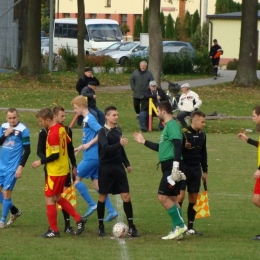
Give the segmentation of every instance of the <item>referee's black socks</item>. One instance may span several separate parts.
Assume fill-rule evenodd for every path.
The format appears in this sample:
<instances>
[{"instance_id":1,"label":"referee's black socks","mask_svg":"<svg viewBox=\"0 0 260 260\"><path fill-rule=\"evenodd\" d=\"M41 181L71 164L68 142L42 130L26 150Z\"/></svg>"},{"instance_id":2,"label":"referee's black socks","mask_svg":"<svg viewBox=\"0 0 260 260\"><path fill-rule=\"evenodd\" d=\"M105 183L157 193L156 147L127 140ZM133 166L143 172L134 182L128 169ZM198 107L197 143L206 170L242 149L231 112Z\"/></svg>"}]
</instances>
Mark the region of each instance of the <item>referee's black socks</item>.
<instances>
[{"instance_id":1,"label":"referee's black socks","mask_svg":"<svg viewBox=\"0 0 260 260\"><path fill-rule=\"evenodd\" d=\"M131 201L127 202L123 202L124 211L126 215L128 223L129 228L132 228L133 226L133 210Z\"/></svg>"}]
</instances>

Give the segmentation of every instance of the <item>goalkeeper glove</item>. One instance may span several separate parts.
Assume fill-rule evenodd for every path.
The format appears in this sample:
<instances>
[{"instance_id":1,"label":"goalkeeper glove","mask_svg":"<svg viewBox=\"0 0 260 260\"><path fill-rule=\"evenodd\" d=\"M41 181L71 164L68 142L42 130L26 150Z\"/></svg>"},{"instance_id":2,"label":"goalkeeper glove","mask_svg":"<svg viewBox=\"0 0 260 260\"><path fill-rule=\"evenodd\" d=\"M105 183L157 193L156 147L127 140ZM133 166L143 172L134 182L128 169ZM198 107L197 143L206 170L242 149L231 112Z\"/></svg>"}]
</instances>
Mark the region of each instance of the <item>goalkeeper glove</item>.
<instances>
[{"instance_id":1,"label":"goalkeeper glove","mask_svg":"<svg viewBox=\"0 0 260 260\"><path fill-rule=\"evenodd\" d=\"M186 180L186 177L184 173L180 171L179 170L179 162L175 161L174 160L173 165L171 176L173 181L178 182L182 180Z\"/></svg>"}]
</instances>

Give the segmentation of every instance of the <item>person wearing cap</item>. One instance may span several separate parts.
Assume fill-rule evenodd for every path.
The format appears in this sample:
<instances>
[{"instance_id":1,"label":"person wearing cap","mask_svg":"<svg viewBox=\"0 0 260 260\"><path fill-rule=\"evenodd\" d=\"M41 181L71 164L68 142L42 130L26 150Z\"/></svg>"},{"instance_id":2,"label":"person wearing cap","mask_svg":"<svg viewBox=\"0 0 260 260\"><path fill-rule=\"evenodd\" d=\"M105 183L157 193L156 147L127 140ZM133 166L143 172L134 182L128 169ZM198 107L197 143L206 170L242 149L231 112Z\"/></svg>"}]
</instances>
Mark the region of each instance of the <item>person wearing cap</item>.
<instances>
[{"instance_id":1,"label":"person wearing cap","mask_svg":"<svg viewBox=\"0 0 260 260\"><path fill-rule=\"evenodd\" d=\"M87 86L82 89L81 94L82 95L86 97L88 97L88 106L89 112L97 118L97 120L101 126L104 126L105 122L105 117L103 112L97 108L96 104L96 100L97 96L95 92L98 85L99 84L95 81L90 81Z\"/></svg>"},{"instance_id":2,"label":"person wearing cap","mask_svg":"<svg viewBox=\"0 0 260 260\"><path fill-rule=\"evenodd\" d=\"M144 94L144 98L141 106L141 110L139 116L139 125L142 132L147 132L148 109L149 105L149 100L151 97L156 108L161 101L167 101L168 99L167 95L166 94L162 89L157 87L157 85L156 81L153 80L149 82L149 86L146 90ZM163 128L163 126L160 121L158 127L161 131ZM154 113L153 111L153 116L158 116Z\"/></svg>"},{"instance_id":3,"label":"person wearing cap","mask_svg":"<svg viewBox=\"0 0 260 260\"><path fill-rule=\"evenodd\" d=\"M217 39L214 39L213 42L213 44L210 50L209 54L210 58L212 61L214 73L214 79L217 79L218 71L218 67L220 59L220 55L224 54L223 53L222 47L219 45Z\"/></svg>"},{"instance_id":4,"label":"person wearing cap","mask_svg":"<svg viewBox=\"0 0 260 260\"><path fill-rule=\"evenodd\" d=\"M84 70L84 74L78 80L76 85L76 89L78 92L80 96L81 94L81 92L84 87L88 86L89 82L91 81L95 81L98 87L100 84L100 83L98 79L94 76L93 77L92 68L88 67L85 67ZM82 126L83 118L82 116L78 116L77 124Z\"/></svg>"},{"instance_id":5,"label":"person wearing cap","mask_svg":"<svg viewBox=\"0 0 260 260\"><path fill-rule=\"evenodd\" d=\"M180 111L178 115L177 114L177 118L181 124L183 128L187 128L188 126L184 119L186 118L184 117L190 116L192 112L199 109L199 108L202 104L202 102L199 97L198 94L193 91L190 90L190 86L189 83L185 83L181 86L182 94L179 99L178 106L178 107Z\"/></svg>"},{"instance_id":6,"label":"person wearing cap","mask_svg":"<svg viewBox=\"0 0 260 260\"><path fill-rule=\"evenodd\" d=\"M148 87L150 81L154 80L154 78L151 72L147 70L147 62L145 61L141 61L139 67L139 69L136 69L132 74L130 79L130 83L131 89L133 92L133 102L134 108L136 115L137 119L139 117L140 109L141 106L144 101L144 93Z\"/></svg>"}]
</instances>

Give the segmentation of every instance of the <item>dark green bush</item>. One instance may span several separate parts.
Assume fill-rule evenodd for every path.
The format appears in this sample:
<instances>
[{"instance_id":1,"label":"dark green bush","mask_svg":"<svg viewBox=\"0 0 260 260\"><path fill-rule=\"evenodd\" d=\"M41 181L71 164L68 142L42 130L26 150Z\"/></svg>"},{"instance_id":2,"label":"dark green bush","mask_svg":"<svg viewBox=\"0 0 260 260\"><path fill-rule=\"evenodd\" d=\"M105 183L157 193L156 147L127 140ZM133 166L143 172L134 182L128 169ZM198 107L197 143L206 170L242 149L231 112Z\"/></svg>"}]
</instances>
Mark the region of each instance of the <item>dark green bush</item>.
<instances>
[{"instance_id":1,"label":"dark green bush","mask_svg":"<svg viewBox=\"0 0 260 260\"><path fill-rule=\"evenodd\" d=\"M62 58L64 61L66 65L66 70L69 71L75 70L77 67L77 58L73 51L74 50L71 50L68 46L68 44L64 49L64 47L59 50L59 54L63 57Z\"/></svg>"},{"instance_id":2,"label":"dark green bush","mask_svg":"<svg viewBox=\"0 0 260 260\"><path fill-rule=\"evenodd\" d=\"M196 71L197 72L203 74L207 74L207 75L212 73L213 69L212 62L210 58L209 59L209 54L208 49L204 47L201 51L196 52L194 57L193 60L194 68Z\"/></svg>"},{"instance_id":3,"label":"dark green bush","mask_svg":"<svg viewBox=\"0 0 260 260\"><path fill-rule=\"evenodd\" d=\"M126 61L126 62L123 69L124 73L131 73L136 69L138 69L141 61L146 61L148 64L149 58L147 57L134 57L133 59L133 57Z\"/></svg>"}]
</instances>

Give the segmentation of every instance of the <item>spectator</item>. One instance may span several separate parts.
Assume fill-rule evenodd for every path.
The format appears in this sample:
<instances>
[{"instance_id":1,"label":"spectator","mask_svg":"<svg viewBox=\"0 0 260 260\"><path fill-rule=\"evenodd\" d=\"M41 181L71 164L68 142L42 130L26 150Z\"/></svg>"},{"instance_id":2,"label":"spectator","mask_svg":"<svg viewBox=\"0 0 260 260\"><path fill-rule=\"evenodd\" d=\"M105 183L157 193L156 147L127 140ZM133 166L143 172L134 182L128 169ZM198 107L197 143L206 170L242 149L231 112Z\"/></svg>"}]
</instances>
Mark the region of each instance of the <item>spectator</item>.
<instances>
[{"instance_id":1,"label":"spectator","mask_svg":"<svg viewBox=\"0 0 260 260\"><path fill-rule=\"evenodd\" d=\"M151 97L156 108L158 104L162 101L167 101L168 99L167 95L166 94L162 89L157 87L157 85L156 81L152 80L154 81L150 81L149 86L149 88L147 88L144 94L144 98L143 103L141 107L141 111L139 115L139 122L140 128L142 132L147 132L148 108L149 108L149 100ZM163 126L160 121L158 127L161 131L163 128ZM157 116L157 113L156 115L154 111L153 113L153 116Z\"/></svg>"},{"instance_id":2,"label":"spectator","mask_svg":"<svg viewBox=\"0 0 260 260\"><path fill-rule=\"evenodd\" d=\"M131 89L133 92L133 103L137 118L139 117L140 109L140 104L142 107L142 104L144 100L144 93L147 88L148 88L149 84L150 81L154 80L154 78L151 72L147 70L147 63L146 61L142 61L141 60L139 69L135 70L132 74L130 79L130 83Z\"/></svg>"},{"instance_id":3,"label":"spectator","mask_svg":"<svg viewBox=\"0 0 260 260\"><path fill-rule=\"evenodd\" d=\"M213 41L213 44L210 50L210 54L209 52L210 57L212 60L213 67L214 73L214 79L217 79L218 71L218 67L220 59L220 55L224 54L223 53L222 47L220 45L219 46L217 41L215 38Z\"/></svg>"},{"instance_id":4,"label":"spectator","mask_svg":"<svg viewBox=\"0 0 260 260\"><path fill-rule=\"evenodd\" d=\"M191 114L194 110L198 110L202 104L202 102L199 97L198 94L190 90L190 86L189 83L186 83L181 86L182 94L180 97L178 104L178 107L180 111L178 115L177 114L177 118L181 124L183 128L187 128L188 126L184 119L185 119L186 116L190 116Z\"/></svg>"},{"instance_id":5,"label":"spectator","mask_svg":"<svg viewBox=\"0 0 260 260\"><path fill-rule=\"evenodd\" d=\"M98 122L101 126L104 126L105 122L105 117L103 112L97 108L96 104L96 100L97 96L95 93L96 88L97 84L95 81L92 81L88 83L88 86L84 87L82 90L81 95L88 97L88 109L91 114L95 116Z\"/></svg>"}]
</instances>

